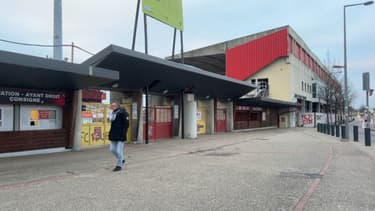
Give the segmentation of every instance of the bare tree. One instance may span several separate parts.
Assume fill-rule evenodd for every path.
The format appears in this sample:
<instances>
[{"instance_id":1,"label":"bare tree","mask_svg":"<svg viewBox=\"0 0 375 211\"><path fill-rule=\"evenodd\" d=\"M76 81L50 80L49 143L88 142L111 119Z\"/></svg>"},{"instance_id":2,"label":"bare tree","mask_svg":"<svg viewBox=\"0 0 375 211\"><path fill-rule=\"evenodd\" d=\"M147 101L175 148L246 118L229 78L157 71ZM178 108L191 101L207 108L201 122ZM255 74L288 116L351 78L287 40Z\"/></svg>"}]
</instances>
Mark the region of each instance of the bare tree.
<instances>
[{"instance_id":1,"label":"bare tree","mask_svg":"<svg viewBox=\"0 0 375 211\"><path fill-rule=\"evenodd\" d=\"M336 120L337 122L342 123L343 121L343 116L345 108L345 97L343 87L344 87L343 82L344 81L340 80L340 87L336 93L336 97L335 95L336 100L335 104L336 118L337 116Z\"/></svg>"},{"instance_id":2,"label":"bare tree","mask_svg":"<svg viewBox=\"0 0 375 211\"><path fill-rule=\"evenodd\" d=\"M338 73L333 67L333 66L335 62L330 57L329 52L327 52L327 56L325 60L324 59L325 66L325 70L324 85L321 89L321 95L320 97L326 101L326 106L327 124L331 124L339 120L340 117L339 116L341 112L339 112L343 106L343 95L342 88L341 84L337 78L336 74ZM335 119L333 120L331 114L335 114Z\"/></svg>"},{"instance_id":3,"label":"bare tree","mask_svg":"<svg viewBox=\"0 0 375 211\"><path fill-rule=\"evenodd\" d=\"M338 80L338 74L342 71L336 71L333 67L336 63L336 61L330 57L330 53L328 52L324 61L325 69L325 75L322 79L324 85L320 89L319 94L319 98L323 99L326 103L326 107L327 123L330 124L340 122L342 124L345 111L345 97L344 82L342 79ZM352 85L348 85L348 104L350 108L350 106L357 96L353 90ZM332 114L336 117L332 120Z\"/></svg>"},{"instance_id":4,"label":"bare tree","mask_svg":"<svg viewBox=\"0 0 375 211\"><path fill-rule=\"evenodd\" d=\"M338 81L339 85L339 86L336 91L335 96L335 102L334 100L335 105L334 105L336 113L336 121L342 123L344 119L343 119L345 111L345 99L344 80L342 79ZM352 104L354 100L355 100L357 96L355 92L354 92L351 84L349 84L348 87L348 103L349 107L352 107Z\"/></svg>"}]
</instances>

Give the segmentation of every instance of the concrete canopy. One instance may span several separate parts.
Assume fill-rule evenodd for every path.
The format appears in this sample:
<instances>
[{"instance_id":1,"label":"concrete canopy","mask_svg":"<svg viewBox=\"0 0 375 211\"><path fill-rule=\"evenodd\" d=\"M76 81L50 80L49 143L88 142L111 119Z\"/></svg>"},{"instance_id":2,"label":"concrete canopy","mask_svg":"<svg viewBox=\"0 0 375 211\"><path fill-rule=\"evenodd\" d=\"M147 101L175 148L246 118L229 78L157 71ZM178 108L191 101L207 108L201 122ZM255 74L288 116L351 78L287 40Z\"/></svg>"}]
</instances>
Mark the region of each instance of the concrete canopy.
<instances>
[{"instance_id":1,"label":"concrete canopy","mask_svg":"<svg viewBox=\"0 0 375 211\"><path fill-rule=\"evenodd\" d=\"M257 39L266 35L271 34L282 29L290 27L288 26L283 26L277 28L254 34L234 39L219 43L208 46L190 51L184 53L184 60L186 64L192 65L218 74L225 75L226 71L226 50L243 44ZM179 62L181 59L181 55L177 54L173 60L172 57L168 57L165 59Z\"/></svg>"},{"instance_id":2,"label":"concrete canopy","mask_svg":"<svg viewBox=\"0 0 375 211\"><path fill-rule=\"evenodd\" d=\"M120 71L120 79L116 85L117 89L126 91L129 90L141 90L148 86L150 87L150 92L155 93L162 93L168 91L169 94L176 94L184 91L193 93L198 97L213 97L221 99L236 99L244 95L255 88L246 82L236 80L220 75L209 72L190 66L169 61L113 45L111 45L106 48L83 63L83 64ZM106 88L114 89L112 84Z\"/></svg>"},{"instance_id":3,"label":"concrete canopy","mask_svg":"<svg viewBox=\"0 0 375 211\"><path fill-rule=\"evenodd\" d=\"M5 87L23 88L32 89L59 90L73 90L94 87L104 84L107 84L113 81L118 80L119 76L118 72L99 68L93 68L86 65L66 63L66 62L49 59L2 51L0 51L0 86Z\"/></svg>"},{"instance_id":4,"label":"concrete canopy","mask_svg":"<svg viewBox=\"0 0 375 211\"><path fill-rule=\"evenodd\" d=\"M276 108L293 108L299 107L297 103L293 103L285 101L277 100L266 97L257 97L255 98L249 98L241 99L237 101L236 102L237 105L248 106L271 107Z\"/></svg>"}]
</instances>

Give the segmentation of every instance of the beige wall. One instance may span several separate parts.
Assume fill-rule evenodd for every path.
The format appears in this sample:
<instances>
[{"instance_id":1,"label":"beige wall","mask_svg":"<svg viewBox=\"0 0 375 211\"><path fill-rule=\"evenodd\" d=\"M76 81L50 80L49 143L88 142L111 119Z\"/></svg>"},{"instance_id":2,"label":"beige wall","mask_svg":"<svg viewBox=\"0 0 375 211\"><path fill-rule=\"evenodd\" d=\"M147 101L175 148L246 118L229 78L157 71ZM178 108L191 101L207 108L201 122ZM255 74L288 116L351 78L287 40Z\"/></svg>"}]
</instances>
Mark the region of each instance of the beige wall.
<instances>
[{"instance_id":1,"label":"beige wall","mask_svg":"<svg viewBox=\"0 0 375 211\"><path fill-rule=\"evenodd\" d=\"M292 88L291 84L295 82L292 82L291 67L286 58L281 58L270 65L266 67L261 71L257 73L247 80L249 83L253 79L257 79L268 78L269 82L269 97L273 99L281 100L286 101L295 101L292 99L295 95L292 95Z\"/></svg>"},{"instance_id":2,"label":"beige wall","mask_svg":"<svg viewBox=\"0 0 375 211\"><path fill-rule=\"evenodd\" d=\"M293 55L290 56L291 66L292 79L294 82L291 91L296 94L306 97L306 100L311 101L313 102L317 100L312 98L312 90L302 90L302 81L311 87L312 87L312 84L317 82L319 79L317 75L309 68L302 62L299 60Z\"/></svg>"},{"instance_id":3,"label":"beige wall","mask_svg":"<svg viewBox=\"0 0 375 211\"><path fill-rule=\"evenodd\" d=\"M251 82L252 79L256 79L269 78L269 97L273 99L283 100L285 101L296 102L295 94L306 97L306 100L313 102L319 102L319 98L312 98L312 90L302 90L302 82L306 83L312 88L312 84L315 83L323 84L318 75L300 61L294 56L292 55L287 58L283 58L279 59L256 74L246 81ZM320 102L325 103L321 99Z\"/></svg>"}]
</instances>

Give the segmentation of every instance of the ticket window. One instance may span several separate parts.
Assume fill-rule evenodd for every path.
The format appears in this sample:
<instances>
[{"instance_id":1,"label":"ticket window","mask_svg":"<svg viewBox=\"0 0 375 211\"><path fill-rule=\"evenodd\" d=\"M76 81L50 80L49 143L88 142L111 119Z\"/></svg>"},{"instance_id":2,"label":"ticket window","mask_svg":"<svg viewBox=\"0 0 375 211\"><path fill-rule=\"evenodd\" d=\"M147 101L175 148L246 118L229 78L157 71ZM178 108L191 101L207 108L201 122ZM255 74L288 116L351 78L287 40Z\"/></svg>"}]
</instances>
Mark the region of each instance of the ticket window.
<instances>
[{"instance_id":1,"label":"ticket window","mask_svg":"<svg viewBox=\"0 0 375 211\"><path fill-rule=\"evenodd\" d=\"M25 105L20 105L20 130L45 130L62 129L62 108L57 106L45 106Z\"/></svg>"},{"instance_id":2,"label":"ticket window","mask_svg":"<svg viewBox=\"0 0 375 211\"><path fill-rule=\"evenodd\" d=\"M14 129L14 117L13 119L14 113L14 109L13 105L0 105L0 132L9 131L13 131Z\"/></svg>"}]
</instances>

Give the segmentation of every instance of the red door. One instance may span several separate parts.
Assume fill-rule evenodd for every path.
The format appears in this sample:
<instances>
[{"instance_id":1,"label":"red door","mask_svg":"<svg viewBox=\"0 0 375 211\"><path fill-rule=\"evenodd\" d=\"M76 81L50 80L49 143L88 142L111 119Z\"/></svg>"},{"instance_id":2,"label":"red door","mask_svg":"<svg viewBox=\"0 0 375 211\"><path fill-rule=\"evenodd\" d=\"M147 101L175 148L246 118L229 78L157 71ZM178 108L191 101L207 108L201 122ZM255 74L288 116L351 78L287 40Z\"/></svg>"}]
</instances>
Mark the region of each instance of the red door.
<instances>
[{"instance_id":1,"label":"red door","mask_svg":"<svg viewBox=\"0 0 375 211\"><path fill-rule=\"evenodd\" d=\"M216 126L216 132L226 132L227 130L227 124L226 113L226 109L217 109L216 114L216 122L215 120Z\"/></svg>"},{"instance_id":2,"label":"red door","mask_svg":"<svg viewBox=\"0 0 375 211\"><path fill-rule=\"evenodd\" d=\"M172 107L168 106L156 106L154 107L149 107L149 130L148 132L149 140L167 139L172 138ZM146 124L144 119L144 138L146 135Z\"/></svg>"}]
</instances>

